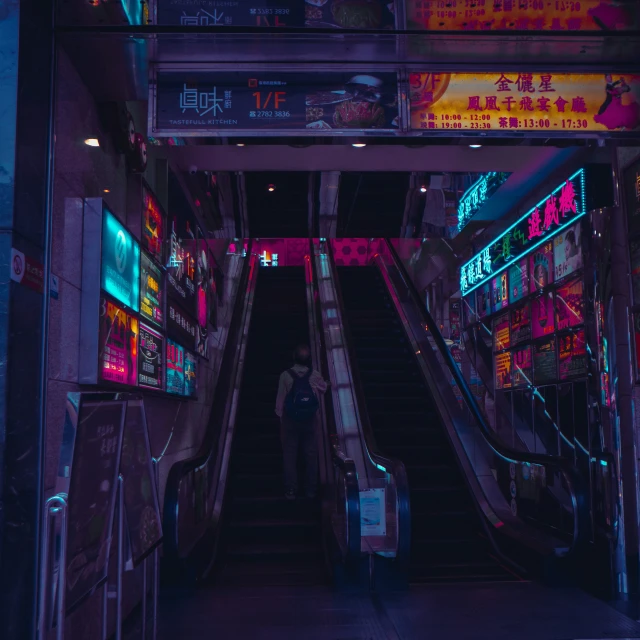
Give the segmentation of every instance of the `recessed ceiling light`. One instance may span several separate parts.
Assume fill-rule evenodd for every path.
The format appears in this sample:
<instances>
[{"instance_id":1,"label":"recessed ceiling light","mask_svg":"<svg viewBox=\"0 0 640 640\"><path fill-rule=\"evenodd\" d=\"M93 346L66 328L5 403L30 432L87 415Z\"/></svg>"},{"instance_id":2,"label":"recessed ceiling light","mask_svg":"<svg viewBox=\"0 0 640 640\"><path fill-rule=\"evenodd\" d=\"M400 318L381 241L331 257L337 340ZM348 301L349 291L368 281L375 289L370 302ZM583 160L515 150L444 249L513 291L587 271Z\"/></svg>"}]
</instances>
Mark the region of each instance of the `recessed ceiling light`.
<instances>
[{"instance_id":1,"label":"recessed ceiling light","mask_svg":"<svg viewBox=\"0 0 640 640\"><path fill-rule=\"evenodd\" d=\"M473 149L481 148L483 146L479 144L472 144L468 146Z\"/></svg>"},{"instance_id":2,"label":"recessed ceiling light","mask_svg":"<svg viewBox=\"0 0 640 640\"><path fill-rule=\"evenodd\" d=\"M236 146L239 147L243 147L246 145L243 143L237 143Z\"/></svg>"},{"instance_id":3,"label":"recessed ceiling light","mask_svg":"<svg viewBox=\"0 0 640 640\"><path fill-rule=\"evenodd\" d=\"M274 192L275 190L275 185L271 184L268 187L268 191L270 192Z\"/></svg>"},{"instance_id":4,"label":"recessed ceiling light","mask_svg":"<svg viewBox=\"0 0 640 640\"><path fill-rule=\"evenodd\" d=\"M354 143L353 142L352 147L357 148L362 148L366 147L366 143Z\"/></svg>"},{"instance_id":5,"label":"recessed ceiling light","mask_svg":"<svg viewBox=\"0 0 640 640\"><path fill-rule=\"evenodd\" d=\"M426 193L427 191L426 185L425 187L424 185L420 187L420 191L423 193Z\"/></svg>"},{"instance_id":6,"label":"recessed ceiling light","mask_svg":"<svg viewBox=\"0 0 640 640\"><path fill-rule=\"evenodd\" d=\"M97 138L88 138L84 140L84 143L88 146L94 147L98 147L100 146L99 141Z\"/></svg>"},{"instance_id":7,"label":"recessed ceiling light","mask_svg":"<svg viewBox=\"0 0 640 640\"><path fill-rule=\"evenodd\" d=\"M106 193L110 193L110 189L104 189L103 192Z\"/></svg>"}]
</instances>

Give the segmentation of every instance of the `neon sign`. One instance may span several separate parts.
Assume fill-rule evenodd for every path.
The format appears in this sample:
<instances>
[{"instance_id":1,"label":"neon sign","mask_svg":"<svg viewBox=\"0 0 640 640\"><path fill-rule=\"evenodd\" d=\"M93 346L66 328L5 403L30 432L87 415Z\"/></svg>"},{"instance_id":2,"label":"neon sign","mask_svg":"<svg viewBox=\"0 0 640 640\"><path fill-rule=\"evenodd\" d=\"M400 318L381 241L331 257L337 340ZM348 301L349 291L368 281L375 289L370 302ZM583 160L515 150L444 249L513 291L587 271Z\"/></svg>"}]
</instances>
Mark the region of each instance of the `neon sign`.
<instances>
[{"instance_id":1,"label":"neon sign","mask_svg":"<svg viewBox=\"0 0 640 640\"><path fill-rule=\"evenodd\" d=\"M462 266L460 276L460 287L462 295L468 294L489 279L496 276L544 242L552 235L556 234L587 213L585 169L580 169L543 199L489 245L477 254L468 262Z\"/></svg>"},{"instance_id":2,"label":"neon sign","mask_svg":"<svg viewBox=\"0 0 640 640\"><path fill-rule=\"evenodd\" d=\"M489 172L476 181L464 194L459 202L458 209L458 230L461 231L464 227L483 205L506 180L509 174L500 172Z\"/></svg>"}]
</instances>

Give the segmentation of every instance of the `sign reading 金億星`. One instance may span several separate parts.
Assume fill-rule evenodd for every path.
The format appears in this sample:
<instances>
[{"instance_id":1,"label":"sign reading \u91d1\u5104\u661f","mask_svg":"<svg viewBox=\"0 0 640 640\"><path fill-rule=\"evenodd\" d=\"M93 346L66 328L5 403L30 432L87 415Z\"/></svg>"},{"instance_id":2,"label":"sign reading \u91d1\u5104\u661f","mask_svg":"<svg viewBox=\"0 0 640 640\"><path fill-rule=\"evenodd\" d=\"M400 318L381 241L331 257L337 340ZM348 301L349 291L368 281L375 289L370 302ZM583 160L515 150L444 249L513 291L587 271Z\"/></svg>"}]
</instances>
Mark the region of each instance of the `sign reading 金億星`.
<instances>
[{"instance_id":1,"label":"sign reading \u91d1\u5104\u661f","mask_svg":"<svg viewBox=\"0 0 640 640\"><path fill-rule=\"evenodd\" d=\"M105 208L103 215L102 242L102 263L101 286L104 291L123 304L137 312L139 308L140 262L140 249L138 243L112 213Z\"/></svg>"},{"instance_id":2,"label":"sign reading \u91d1\u5104\u661f","mask_svg":"<svg viewBox=\"0 0 640 640\"><path fill-rule=\"evenodd\" d=\"M486 280L490 279L521 259L529 252L544 242L547 238L568 226L571 222L585 215L587 211L585 184L585 169L581 169L562 184L489 245L462 266L460 276L460 287L463 295L469 293Z\"/></svg>"},{"instance_id":3,"label":"sign reading \u91d1\u5104\u661f","mask_svg":"<svg viewBox=\"0 0 640 640\"><path fill-rule=\"evenodd\" d=\"M374 75L353 73L325 72L317 74L262 72L220 72L158 71L153 96L155 107L150 133L154 137L170 135L199 135L209 132L232 133L239 130L250 131L260 130L297 131L304 130L325 134L338 130L399 130L398 81L396 73L378 73Z\"/></svg>"},{"instance_id":4,"label":"sign reading \u91d1\u5104\u661f","mask_svg":"<svg viewBox=\"0 0 640 640\"><path fill-rule=\"evenodd\" d=\"M460 232L483 205L497 190L506 180L510 174L503 172L489 172L478 179L464 194L460 200L458 206L458 229Z\"/></svg>"},{"instance_id":5,"label":"sign reading \u91d1\u5104\u661f","mask_svg":"<svg viewBox=\"0 0 640 640\"><path fill-rule=\"evenodd\" d=\"M622 31L637 28L638 20L632 3L625 4L615 0L589 0L571 1L567 0L539 1L505 0L501 2L490 0L478 0L474 2L444 2L437 0L408 0L406 6L408 28L433 31L546 31L556 32L577 31Z\"/></svg>"},{"instance_id":6,"label":"sign reading \u91d1\u5104\u661f","mask_svg":"<svg viewBox=\"0 0 640 640\"><path fill-rule=\"evenodd\" d=\"M414 73L410 75L410 113L412 130L437 131L481 131L485 134L495 131L522 131L552 133L607 131L628 132L640 129L640 75L614 73L604 74L522 73L497 73Z\"/></svg>"}]
</instances>

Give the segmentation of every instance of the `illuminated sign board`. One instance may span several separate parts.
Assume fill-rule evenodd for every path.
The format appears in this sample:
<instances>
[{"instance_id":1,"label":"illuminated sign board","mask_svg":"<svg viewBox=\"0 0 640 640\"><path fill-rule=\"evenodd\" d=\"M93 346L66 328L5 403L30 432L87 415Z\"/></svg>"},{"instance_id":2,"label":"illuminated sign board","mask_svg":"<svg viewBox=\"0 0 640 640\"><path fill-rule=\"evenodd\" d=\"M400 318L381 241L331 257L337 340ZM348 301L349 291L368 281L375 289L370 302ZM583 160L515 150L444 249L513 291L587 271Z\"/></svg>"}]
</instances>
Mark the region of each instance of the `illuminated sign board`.
<instances>
[{"instance_id":1,"label":"illuminated sign board","mask_svg":"<svg viewBox=\"0 0 640 640\"><path fill-rule=\"evenodd\" d=\"M164 340L161 335L149 327L141 323L140 326L139 341L138 376L139 386L155 389L162 390L163 386L163 365Z\"/></svg>"},{"instance_id":2,"label":"illuminated sign board","mask_svg":"<svg viewBox=\"0 0 640 640\"><path fill-rule=\"evenodd\" d=\"M100 324L99 328L100 344L99 357L100 361L99 374L100 379L105 382L136 386L137 380L138 320L118 305L103 297L100 304Z\"/></svg>"},{"instance_id":3,"label":"illuminated sign board","mask_svg":"<svg viewBox=\"0 0 640 640\"><path fill-rule=\"evenodd\" d=\"M167 306L167 332L170 337L178 341L188 348L192 349L195 347L197 334L196 327L196 323L179 307L169 300Z\"/></svg>"},{"instance_id":4,"label":"illuminated sign board","mask_svg":"<svg viewBox=\"0 0 640 640\"><path fill-rule=\"evenodd\" d=\"M475 131L484 133L521 131L551 133L612 132L632 132L640 129L640 104L637 97L640 90L640 76L627 74L569 74L541 72L537 73L414 73L410 75L410 114L412 130L435 131Z\"/></svg>"},{"instance_id":5,"label":"illuminated sign board","mask_svg":"<svg viewBox=\"0 0 640 640\"><path fill-rule=\"evenodd\" d=\"M186 242L179 238L176 227L178 223L174 220L172 226L172 231L170 239L170 246L169 259L167 265L167 289L168 297L178 302L181 306L192 314L195 312L196 302L195 271L196 264L194 256L188 245L195 244L190 240Z\"/></svg>"},{"instance_id":6,"label":"illuminated sign board","mask_svg":"<svg viewBox=\"0 0 640 640\"><path fill-rule=\"evenodd\" d=\"M165 217L156 198L147 187L143 185L143 212L142 235L141 241L142 245L158 262L162 262L163 256L163 243L165 227Z\"/></svg>"},{"instance_id":7,"label":"illuminated sign board","mask_svg":"<svg viewBox=\"0 0 640 640\"><path fill-rule=\"evenodd\" d=\"M507 31L511 30L536 32L599 31L622 31L637 28L638 24L634 6L630 2L627 6L615 0L567 0L541 1L505 0L501 1L487 0L478 0L474 2L431 0L408 0L406 4L407 28L413 30L446 31Z\"/></svg>"},{"instance_id":8,"label":"illuminated sign board","mask_svg":"<svg viewBox=\"0 0 640 640\"><path fill-rule=\"evenodd\" d=\"M105 208L103 214L101 287L107 293L123 304L137 312L139 307L140 263L140 247L133 237L111 212Z\"/></svg>"},{"instance_id":9,"label":"illuminated sign board","mask_svg":"<svg viewBox=\"0 0 640 640\"><path fill-rule=\"evenodd\" d=\"M458 229L460 232L469 221L480 209L483 205L506 180L509 174L502 172L491 172L479 178L464 194L460 200L458 206Z\"/></svg>"},{"instance_id":10,"label":"illuminated sign board","mask_svg":"<svg viewBox=\"0 0 640 640\"><path fill-rule=\"evenodd\" d=\"M141 254L141 259L140 306L140 314L147 320L161 327L163 326L163 298L162 275L161 271L143 251Z\"/></svg>"},{"instance_id":11,"label":"illuminated sign board","mask_svg":"<svg viewBox=\"0 0 640 640\"><path fill-rule=\"evenodd\" d=\"M489 279L494 277L521 259L529 252L541 245L552 235L556 234L587 213L585 182L585 170L582 168L542 200L488 246L462 266L460 276L460 287L463 295L468 294Z\"/></svg>"},{"instance_id":12,"label":"illuminated sign board","mask_svg":"<svg viewBox=\"0 0 640 640\"><path fill-rule=\"evenodd\" d=\"M185 380L184 395L188 397L195 397L197 390L197 359L195 355L188 351L185 351L184 356L184 376Z\"/></svg>"},{"instance_id":13,"label":"illuminated sign board","mask_svg":"<svg viewBox=\"0 0 640 640\"><path fill-rule=\"evenodd\" d=\"M184 371L184 348L167 339L166 376L166 391L171 394L184 395L185 372Z\"/></svg>"}]
</instances>

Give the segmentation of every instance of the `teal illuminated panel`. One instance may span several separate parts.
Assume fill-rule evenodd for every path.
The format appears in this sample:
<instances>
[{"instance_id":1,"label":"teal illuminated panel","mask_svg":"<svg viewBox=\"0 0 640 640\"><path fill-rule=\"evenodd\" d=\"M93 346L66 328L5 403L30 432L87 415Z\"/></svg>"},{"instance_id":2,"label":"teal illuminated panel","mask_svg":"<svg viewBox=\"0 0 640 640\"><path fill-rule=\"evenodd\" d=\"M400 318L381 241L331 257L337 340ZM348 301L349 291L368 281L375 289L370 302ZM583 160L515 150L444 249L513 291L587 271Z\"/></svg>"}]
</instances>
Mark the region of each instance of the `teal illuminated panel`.
<instances>
[{"instance_id":1,"label":"teal illuminated panel","mask_svg":"<svg viewBox=\"0 0 640 640\"><path fill-rule=\"evenodd\" d=\"M585 169L580 169L543 199L490 244L477 254L468 262L462 266L460 274L460 287L462 295L468 294L518 261L531 251L570 225L587 213L585 179Z\"/></svg>"},{"instance_id":2,"label":"teal illuminated panel","mask_svg":"<svg viewBox=\"0 0 640 640\"><path fill-rule=\"evenodd\" d=\"M138 243L129 232L105 206L103 213L101 286L104 291L123 304L135 311L139 312L140 270L140 249Z\"/></svg>"},{"instance_id":3,"label":"teal illuminated panel","mask_svg":"<svg viewBox=\"0 0 640 640\"><path fill-rule=\"evenodd\" d=\"M464 194L459 202L458 209L458 230L461 231L471 219L506 180L510 174L502 172L489 172L476 181Z\"/></svg>"}]
</instances>

